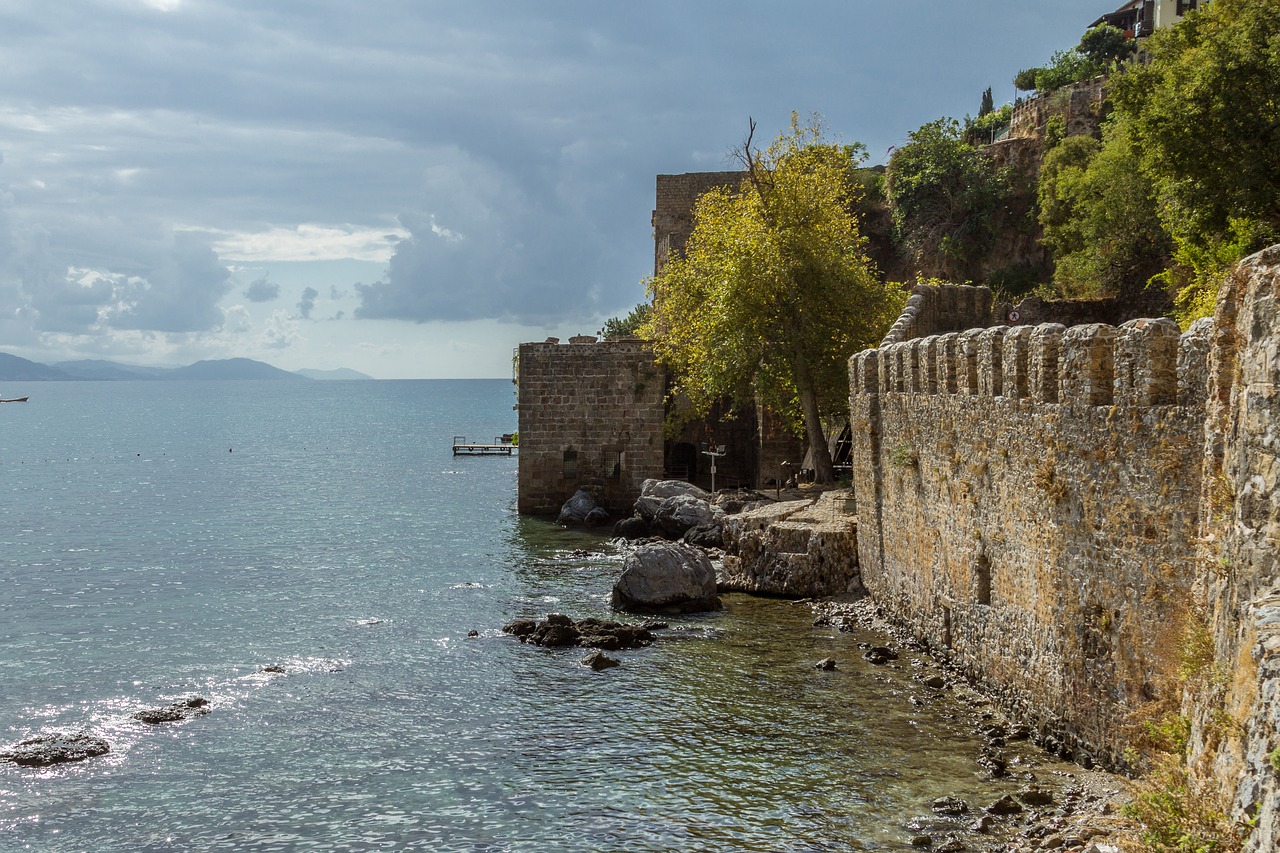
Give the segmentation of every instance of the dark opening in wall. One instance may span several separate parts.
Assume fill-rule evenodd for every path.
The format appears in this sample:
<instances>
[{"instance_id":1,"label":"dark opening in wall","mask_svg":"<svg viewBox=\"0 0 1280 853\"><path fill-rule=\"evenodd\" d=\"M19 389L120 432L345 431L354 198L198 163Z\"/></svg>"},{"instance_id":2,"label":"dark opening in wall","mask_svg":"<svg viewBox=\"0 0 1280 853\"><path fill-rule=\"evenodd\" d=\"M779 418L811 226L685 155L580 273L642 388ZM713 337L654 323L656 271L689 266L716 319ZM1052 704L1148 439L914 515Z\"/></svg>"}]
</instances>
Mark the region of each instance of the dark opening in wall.
<instances>
[{"instance_id":1,"label":"dark opening in wall","mask_svg":"<svg viewBox=\"0 0 1280 853\"><path fill-rule=\"evenodd\" d=\"M984 554L979 554L976 559L974 568L975 574L975 595L976 603L983 605L989 605L991 600L991 566L988 557Z\"/></svg>"},{"instance_id":2,"label":"dark opening in wall","mask_svg":"<svg viewBox=\"0 0 1280 853\"><path fill-rule=\"evenodd\" d=\"M622 470L623 454L617 451L607 451L603 454L604 460L604 477L608 479L620 479Z\"/></svg>"},{"instance_id":3,"label":"dark opening in wall","mask_svg":"<svg viewBox=\"0 0 1280 853\"><path fill-rule=\"evenodd\" d=\"M572 480L577 479L578 473L577 453L576 450L571 449L563 451L563 479L568 480Z\"/></svg>"}]
</instances>

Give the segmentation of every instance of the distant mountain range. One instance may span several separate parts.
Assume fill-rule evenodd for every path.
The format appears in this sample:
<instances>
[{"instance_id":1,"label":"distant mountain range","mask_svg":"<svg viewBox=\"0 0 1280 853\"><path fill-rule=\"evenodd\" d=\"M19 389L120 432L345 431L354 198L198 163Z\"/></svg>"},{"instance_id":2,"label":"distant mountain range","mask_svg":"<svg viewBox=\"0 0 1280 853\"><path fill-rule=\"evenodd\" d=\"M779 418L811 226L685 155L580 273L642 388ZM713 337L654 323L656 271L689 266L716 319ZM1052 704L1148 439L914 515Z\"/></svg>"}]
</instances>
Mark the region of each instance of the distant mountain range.
<instances>
[{"instance_id":1,"label":"distant mountain range","mask_svg":"<svg viewBox=\"0 0 1280 853\"><path fill-rule=\"evenodd\" d=\"M350 369L285 371L262 362L244 358L200 361L184 367L161 368L130 365L104 360L82 360L58 362L52 365L41 364L6 353L0 353L0 382L31 381L208 380L371 380L370 376Z\"/></svg>"}]
</instances>

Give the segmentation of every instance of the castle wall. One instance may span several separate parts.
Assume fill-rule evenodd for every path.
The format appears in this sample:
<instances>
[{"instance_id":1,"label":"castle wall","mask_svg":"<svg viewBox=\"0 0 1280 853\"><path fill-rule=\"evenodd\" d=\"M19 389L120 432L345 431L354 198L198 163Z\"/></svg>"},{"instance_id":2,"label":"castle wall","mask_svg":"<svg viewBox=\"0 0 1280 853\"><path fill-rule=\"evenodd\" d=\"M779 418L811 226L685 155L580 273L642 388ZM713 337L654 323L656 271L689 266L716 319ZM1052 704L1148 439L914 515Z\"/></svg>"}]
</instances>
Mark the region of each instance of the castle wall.
<instances>
[{"instance_id":1,"label":"castle wall","mask_svg":"<svg viewBox=\"0 0 1280 853\"><path fill-rule=\"evenodd\" d=\"M1098 135L1102 113L1101 107L1106 95L1106 76L1099 76L1032 97L1015 106L1011 118L1009 137L1044 139L1049 118L1055 116L1061 117L1065 123L1066 135Z\"/></svg>"},{"instance_id":2,"label":"castle wall","mask_svg":"<svg viewBox=\"0 0 1280 853\"><path fill-rule=\"evenodd\" d=\"M519 422L518 508L521 513L554 515L579 487L588 487L599 502L615 515L629 513L645 479L663 477L663 403L665 376L650 351L638 338L599 342L587 336L568 343L526 343L519 346L518 418Z\"/></svg>"},{"instance_id":3,"label":"castle wall","mask_svg":"<svg viewBox=\"0 0 1280 853\"><path fill-rule=\"evenodd\" d=\"M1126 740L1123 728L1129 713L1156 696L1156 673L1167 664L1168 630L1192 583L1203 425L1206 342L1203 334L1182 336L1170 320L1137 320L1121 325L987 327L939 334L990 315L991 296L983 287L920 287L883 345L851 359L854 486L859 514L859 560L864 585L887 613L952 660L1067 752L1117 765Z\"/></svg>"},{"instance_id":4,"label":"castle wall","mask_svg":"<svg viewBox=\"0 0 1280 853\"><path fill-rule=\"evenodd\" d=\"M1247 850L1273 850L1280 836L1280 506L1280 464L1277 431L1280 420L1280 254L1279 245L1249 258L1230 276L1221 291L1212 325L1214 344L1210 360L1201 524L1200 582L1206 594L1214 650L1212 667L1190 683L1189 695L1193 721L1190 765L1211 784L1228 779L1234 787L1234 817L1257 820Z\"/></svg>"},{"instance_id":5,"label":"castle wall","mask_svg":"<svg viewBox=\"0 0 1280 853\"><path fill-rule=\"evenodd\" d=\"M746 173L740 171L703 172L674 175L657 175L656 180L656 198L652 221L655 243L655 274L660 272L673 251L682 252L693 229L693 208L699 196L712 189L720 187L738 187Z\"/></svg>"}]
</instances>

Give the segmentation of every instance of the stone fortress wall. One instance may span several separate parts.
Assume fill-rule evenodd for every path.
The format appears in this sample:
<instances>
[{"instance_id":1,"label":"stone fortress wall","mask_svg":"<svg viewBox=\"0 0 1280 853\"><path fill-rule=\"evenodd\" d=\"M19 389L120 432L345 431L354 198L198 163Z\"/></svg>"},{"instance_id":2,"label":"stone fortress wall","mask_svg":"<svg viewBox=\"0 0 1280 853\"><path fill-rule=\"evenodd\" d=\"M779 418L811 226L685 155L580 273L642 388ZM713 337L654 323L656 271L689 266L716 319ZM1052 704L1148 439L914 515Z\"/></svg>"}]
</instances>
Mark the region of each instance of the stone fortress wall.
<instances>
[{"instance_id":1,"label":"stone fortress wall","mask_svg":"<svg viewBox=\"0 0 1280 853\"><path fill-rule=\"evenodd\" d=\"M958 664L1064 752L1119 768L1143 718L1172 711L1191 718L1190 766L1207 790L1226 790L1236 819L1256 822L1247 850L1271 850L1280 835L1280 422L1280 245L1244 260L1220 290L1216 314L1183 333L1168 319L1138 319L1119 324L997 326L985 287L920 286L882 345L850 359L859 560L862 582L886 614ZM1186 636L1209 637L1200 660L1188 657ZM1021 317L1002 305L996 315Z\"/></svg>"},{"instance_id":2,"label":"stone fortress wall","mask_svg":"<svg viewBox=\"0 0 1280 853\"><path fill-rule=\"evenodd\" d=\"M1170 648L1169 626L1179 622L1194 577L1208 338L1204 323L1183 336L1171 320L1135 320L1121 324L991 326L991 293L983 287L920 286L882 345L851 358L853 462L862 581L880 606L921 640L946 654L1017 713L1078 758L1120 766L1131 712L1157 697Z\"/></svg>"},{"instance_id":3,"label":"stone fortress wall","mask_svg":"<svg viewBox=\"0 0 1280 853\"><path fill-rule=\"evenodd\" d=\"M581 336L563 345L554 340L519 345L518 425L520 441L518 468L518 510L523 513L555 516L580 485L592 492L597 502L614 513L629 513L645 479L663 477L663 433L665 374L643 342L635 338L598 342L592 336Z\"/></svg>"}]
</instances>

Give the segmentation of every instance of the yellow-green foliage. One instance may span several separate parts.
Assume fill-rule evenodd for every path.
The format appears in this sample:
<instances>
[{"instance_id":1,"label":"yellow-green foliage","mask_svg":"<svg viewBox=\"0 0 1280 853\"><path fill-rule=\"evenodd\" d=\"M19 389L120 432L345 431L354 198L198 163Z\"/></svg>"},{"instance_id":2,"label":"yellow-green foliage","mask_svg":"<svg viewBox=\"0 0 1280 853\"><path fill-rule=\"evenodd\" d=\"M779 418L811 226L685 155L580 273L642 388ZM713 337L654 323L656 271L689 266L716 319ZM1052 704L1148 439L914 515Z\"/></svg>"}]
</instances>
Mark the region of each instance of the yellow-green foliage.
<instances>
[{"instance_id":1,"label":"yellow-green foliage","mask_svg":"<svg viewBox=\"0 0 1280 853\"><path fill-rule=\"evenodd\" d=\"M740 188L712 190L699 198L694 208L694 227L683 256L673 259L649 285L655 308L639 330L673 371L676 391L699 413L727 395L742 400L760 399L775 412L803 417L811 438L823 415L847 411L849 356L876 343L896 316L906 295L877 281L850 205L856 194L852 168L863 158L862 147L839 145L824 140L819 120L802 126L794 115L791 127L763 153L746 145L741 153L751 168Z\"/></svg>"},{"instance_id":2,"label":"yellow-green foliage","mask_svg":"<svg viewBox=\"0 0 1280 853\"><path fill-rule=\"evenodd\" d=\"M1156 853L1232 853L1241 849L1246 827L1237 826L1225 813L1215 792L1206 790L1195 782L1181 764L1174 760L1166 760L1142 783L1133 801L1124 808L1124 814L1140 824L1140 837L1147 849Z\"/></svg>"}]
</instances>

